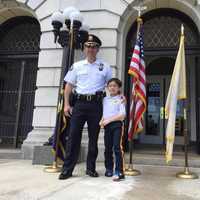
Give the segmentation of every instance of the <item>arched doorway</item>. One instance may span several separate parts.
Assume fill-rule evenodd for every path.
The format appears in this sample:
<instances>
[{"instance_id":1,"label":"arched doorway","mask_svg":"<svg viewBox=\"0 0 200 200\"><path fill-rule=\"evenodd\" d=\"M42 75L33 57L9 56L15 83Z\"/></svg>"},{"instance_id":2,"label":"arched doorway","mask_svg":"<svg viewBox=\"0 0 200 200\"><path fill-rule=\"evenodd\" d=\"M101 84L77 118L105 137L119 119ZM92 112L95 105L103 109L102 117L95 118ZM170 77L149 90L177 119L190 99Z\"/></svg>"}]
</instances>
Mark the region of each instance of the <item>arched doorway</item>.
<instances>
[{"instance_id":1,"label":"arched doorway","mask_svg":"<svg viewBox=\"0 0 200 200\"><path fill-rule=\"evenodd\" d=\"M197 126L197 113L195 112L196 108L196 98L197 94L195 90L198 84L196 81L196 72L198 64L198 56L200 52L200 38L198 30L196 26L190 18L183 13L173 9L158 9L147 13L142 17L144 21L144 47L147 76L147 96L148 108L146 113L145 128L144 133L139 136L138 139L139 143L148 144L165 144L165 135L164 135L166 124L162 117L162 112L168 90L169 85L179 44L180 32L181 24L184 24L186 40L186 52L187 72L188 102L191 106L189 112L189 116L188 121L190 138L192 142L197 142L198 138L196 126ZM136 23L134 23L128 33L127 37L125 81L125 93L128 97L129 101L131 88L130 78L127 74L134 44L136 35ZM177 123L181 124L177 127L176 136L181 140L177 140L177 144L182 144L182 127L181 120L182 118L181 113L177 113ZM181 104L177 107L181 109ZM193 91L189 90L194 87ZM177 131L179 127L180 131Z\"/></svg>"},{"instance_id":2,"label":"arched doorway","mask_svg":"<svg viewBox=\"0 0 200 200\"><path fill-rule=\"evenodd\" d=\"M39 43L40 39L40 26L37 20L31 17L15 17L7 21L0 26L0 135L1 147L13 146L16 147L20 146L27 135L32 129L32 121L34 105L34 99L36 87L36 78L38 66Z\"/></svg>"}]
</instances>

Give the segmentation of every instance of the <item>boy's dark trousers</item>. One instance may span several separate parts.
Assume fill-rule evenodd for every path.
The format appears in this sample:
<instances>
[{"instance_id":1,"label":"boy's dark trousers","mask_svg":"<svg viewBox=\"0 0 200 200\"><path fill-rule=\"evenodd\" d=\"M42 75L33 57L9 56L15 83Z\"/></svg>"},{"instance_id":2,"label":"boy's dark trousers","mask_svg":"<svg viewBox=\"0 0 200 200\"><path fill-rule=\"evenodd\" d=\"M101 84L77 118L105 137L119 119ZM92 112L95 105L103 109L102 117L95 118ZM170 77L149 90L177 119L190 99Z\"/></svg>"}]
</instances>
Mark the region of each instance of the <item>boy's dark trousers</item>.
<instances>
[{"instance_id":1,"label":"boy's dark trousers","mask_svg":"<svg viewBox=\"0 0 200 200\"><path fill-rule=\"evenodd\" d=\"M105 166L106 170L113 171L114 164L113 159L113 151L114 149L115 157L115 172L119 173L123 173L123 155L122 142L123 132L122 134L123 123L120 121L114 121L116 122L112 122L105 126L104 145L105 143Z\"/></svg>"}]
</instances>

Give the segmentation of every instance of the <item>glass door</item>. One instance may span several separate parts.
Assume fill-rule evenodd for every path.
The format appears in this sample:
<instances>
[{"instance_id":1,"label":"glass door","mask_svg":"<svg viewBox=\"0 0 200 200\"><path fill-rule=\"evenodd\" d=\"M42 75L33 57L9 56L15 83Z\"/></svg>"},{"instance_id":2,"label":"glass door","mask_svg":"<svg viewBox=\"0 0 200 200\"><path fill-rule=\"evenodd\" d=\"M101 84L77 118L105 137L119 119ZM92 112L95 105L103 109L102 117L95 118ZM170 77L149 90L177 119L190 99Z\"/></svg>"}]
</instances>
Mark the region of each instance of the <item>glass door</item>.
<instances>
[{"instance_id":1,"label":"glass door","mask_svg":"<svg viewBox=\"0 0 200 200\"><path fill-rule=\"evenodd\" d=\"M148 76L147 79L146 89L147 93L147 110L145 116L145 128L143 133L139 136L140 142L140 143L147 144L165 144L165 133L167 122L165 119L164 107L165 105L169 87L171 78L171 76ZM175 144L183 144L183 132L184 128L183 111L184 106L183 101L178 101L176 114L175 135L176 135L175 140Z\"/></svg>"},{"instance_id":2,"label":"glass door","mask_svg":"<svg viewBox=\"0 0 200 200\"><path fill-rule=\"evenodd\" d=\"M178 100L177 105L176 114L175 131L175 140L174 144L179 145L183 145L184 143L184 101L182 100ZM165 87L166 99L167 97L168 92L171 79L171 77L170 76L166 76L165 79ZM167 120L165 120L165 130L167 125ZM188 125L188 129L189 131L189 127Z\"/></svg>"},{"instance_id":3,"label":"glass door","mask_svg":"<svg viewBox=\"0 0 200 200\"><path fill-rule=\"evenodd\" d=\"M145 116L145 127L144 131L140 136L140 143L153 144L162 144L163 142L163 122L162 117L160 113L161 108L162 110L164 100L164 96L163 90L164 86L163 82L163 78L159 76L148 76L147 79L146 89L147 95L147 110Z\"/></svg>"}]
</instances>

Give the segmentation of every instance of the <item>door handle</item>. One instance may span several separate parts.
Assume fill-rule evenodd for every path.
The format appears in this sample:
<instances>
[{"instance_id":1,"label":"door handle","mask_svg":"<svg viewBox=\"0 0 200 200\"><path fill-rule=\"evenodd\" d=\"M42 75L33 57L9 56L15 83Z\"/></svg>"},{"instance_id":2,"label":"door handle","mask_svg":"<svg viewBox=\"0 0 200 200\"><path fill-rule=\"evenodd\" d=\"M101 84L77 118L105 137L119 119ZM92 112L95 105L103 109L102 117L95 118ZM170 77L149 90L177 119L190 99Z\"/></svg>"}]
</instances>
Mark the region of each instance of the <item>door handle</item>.
<instances>
[{"instance_id":1,"label":"door handle","mask_svg":"<svg viewBox=\"0 0 200 200\"><path fill-rule=\"evenodd\" d=\"M160 118L163 119L164 119L164 107L162 107L164 106L160 107Z\"/></svg>"},{"instance_id":2,"label":"door handle","mask_svg":"<svg viewBox=\"0 0 200 200\"><path fill-rule=\"evenodd\" d=\"M168 114L165 108L166 107L161 106L163 107L160 107L160 118L163 119L168 119Z\"/></svg>"}]
</instances>

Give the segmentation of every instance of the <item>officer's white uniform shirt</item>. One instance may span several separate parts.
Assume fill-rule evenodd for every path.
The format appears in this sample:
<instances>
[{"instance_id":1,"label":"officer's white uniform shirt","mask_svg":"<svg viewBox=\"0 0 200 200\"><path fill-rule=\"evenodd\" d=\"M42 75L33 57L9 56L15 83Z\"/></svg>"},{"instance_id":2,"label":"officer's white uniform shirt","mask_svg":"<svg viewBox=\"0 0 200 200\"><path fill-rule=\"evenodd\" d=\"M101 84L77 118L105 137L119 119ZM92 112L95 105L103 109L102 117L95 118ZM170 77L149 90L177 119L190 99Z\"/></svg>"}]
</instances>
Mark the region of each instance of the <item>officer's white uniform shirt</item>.
<instances>
[{"instance_id":1,"label":"officer's white uniform shirt","mask_svg":"<svg viewBox=\"0 0 200 200\"><path fill-rule=\"evenodd\" d=\"M110 66L104 62L99 59L95 59L97 60L92 64L87 61L87 59L80 61L73 64L71 68L66 75L64 79L67 82L75 86L76 87L75 89L77 93L82 94L95 94L95 92L104 90L106 85L108 81L112 76L112 72Z\"/></svg>"},{"instance_id":2,"label":"officer's white uniform shirt","mask_svg":"<svg viewBox=\"0 0 200 200\"><path fill-rule=\"evenodd\" d=\"M116 95L118 96L108 96L104 97L103 102L103 119L107 119L111 117L113 117L120 114L125 115L126 115L126 112L125 105L122 101L122 99L120 95Z\"/></svg>"}]
</instances>

